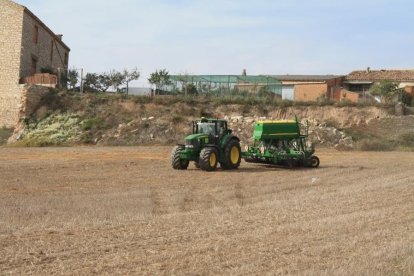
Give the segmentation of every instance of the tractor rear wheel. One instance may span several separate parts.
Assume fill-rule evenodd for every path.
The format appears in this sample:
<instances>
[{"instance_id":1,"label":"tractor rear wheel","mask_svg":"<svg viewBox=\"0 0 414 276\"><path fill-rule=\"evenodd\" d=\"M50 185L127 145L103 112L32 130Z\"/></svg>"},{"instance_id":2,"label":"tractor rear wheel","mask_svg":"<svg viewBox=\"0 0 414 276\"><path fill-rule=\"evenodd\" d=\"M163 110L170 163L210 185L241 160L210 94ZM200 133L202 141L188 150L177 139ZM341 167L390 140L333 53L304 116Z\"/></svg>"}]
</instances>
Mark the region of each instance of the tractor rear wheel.
<instances>
[{"instance_id":1,"label":"tractor rear wheel","mask_svg":"<svg viewBox=\"0 0 414 276\"><path fill-rule=\"evenodd\" d=\"M173 168L173 169L180 170L185 170L188 168L189 162L190 161L186 160L180 158L180 155L181 151L185 148L182 146L175 146L172 151L171 156L171 164Z\"/></svg>"},{"instance_id":2,"label":"tractor rear wheel","mask_svg":"<svg viewBox=\"0 0 414 276\"><path fill-rule=\"evenodd\" d=\"M221 167L224 169L236 169L239 167L241 160L241 151L240 142L235 139L233 139L229 141L225 147L224 152L225 158L225 162L220 163Z\"/></svg>"},{"instance_id":3,"label":"tractor rear wheel","mask_svg":"<svg viewBox=\"0 0 414 276\"><path fill-rule=\"evenodd\" d=\"M310 160L310 163L311 167L315 168L319 167L320 161L318 157L316 156L312 156Z\"/></svg>"},{"instance_id":4,"label":"tractor rear wheel","mask_svg":"<svg viewBox=\"0 0 414 276\"><path fill-rule=\"evenodd\" d=\"M199 165L202 170L207 171L213 171L216 169L218 161L218 152L215 148L211 147L206 147L201 150L201 151L199 159Z\"/></svg>"}]
</instances>

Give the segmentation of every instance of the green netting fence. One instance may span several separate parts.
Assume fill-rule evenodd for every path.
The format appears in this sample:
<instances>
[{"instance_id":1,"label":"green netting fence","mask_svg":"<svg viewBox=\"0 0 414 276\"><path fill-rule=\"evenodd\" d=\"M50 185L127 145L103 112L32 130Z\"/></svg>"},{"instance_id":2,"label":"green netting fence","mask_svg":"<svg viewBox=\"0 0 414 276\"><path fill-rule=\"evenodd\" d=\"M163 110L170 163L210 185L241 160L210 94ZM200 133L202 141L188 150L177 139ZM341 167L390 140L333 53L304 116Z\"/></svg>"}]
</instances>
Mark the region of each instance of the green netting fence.
<instances>
[{"instance_id":1,"label":"green netting fence","mask_svg":"<svg viewBox=\"0 0 414 276\"><path fill-rule=\"evenodd\" d=\"M266 76L255 76L233 75L171 75L170 78L171 84L164 87L165 91L172 94L197 95L203 94L208 95L214 95L219 96L247 94L257 95L265 93L272 93L281 96L282 92L282 83L278 80L272 77Z\"/></svg>"}]
</instances>

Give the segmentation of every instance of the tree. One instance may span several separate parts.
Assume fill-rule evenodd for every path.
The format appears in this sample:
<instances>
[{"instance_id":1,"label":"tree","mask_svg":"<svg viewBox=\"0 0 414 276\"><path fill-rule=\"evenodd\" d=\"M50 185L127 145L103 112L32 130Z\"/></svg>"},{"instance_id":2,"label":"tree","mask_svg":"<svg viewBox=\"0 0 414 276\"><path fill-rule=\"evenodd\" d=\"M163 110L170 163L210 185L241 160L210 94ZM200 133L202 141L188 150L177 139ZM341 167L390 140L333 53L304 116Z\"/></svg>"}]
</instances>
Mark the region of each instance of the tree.
<instances>
[{"instance_id":1,"label":"tree","mask_svg":"<svg viewBox=\"0 0 414 276\"><path fill-rule=\"evenodd\" d=\"M97 76L97 90L101 91L102 92L106 92L109 88L109 87L113 86L113 78L112 80L110 74L106 73L102 73Z\"/></svg>"},{"instance_id":2,"label":"tree","mask_svg":"<svg viewBox=\"0 0 414 276\"><path fill-rule=\"evenodd\" d=\"M92 91L94 92L99 91L99 87L98 74L94 73L87 73L85 77L84 86L87 91Z\"/></svg>"},{"instance_id":3,"label":"tree","mask_svg":"<svg viewBox=\"0 0 414 276\"><path fill-rule=\"evenodd\" d=\"M125 68L123 72L124 78L124 83L126 84L127 94L128 92L129 86L129 82L136 80L138 80L140 76L140 74L137 69L138 68L135 68L130 71L129 71L126 69Z\"/></svg>"},{"instance_id":4,"label":"tree","mask_svg":"<svg viewBox=\"0 0 414 276\"><path fill-rule=\"evenodd\" d=\"M156 91L161 89L164 88L165 85L169 85L172 84L168 71L165 69L161 69L163 70L156 70L153 74L152 72L149 79L148 77L148 81L156 87Z\"/></svg>"},{"instance_id":5,"label":"tree","mask_svg":"<svg viewBox=\"0 0 414 276\"><path fill-rule=\"evenodd\" d=\"M374 84L370 91L372 95L381 97L381 101L388 103L392 101L393 97L400 91L398 88L398 84L387 80Z\"/></svg>"},{"instance_id":6,"label":"tree","mask_svg":"<svg viewBox=\"0 0 414 276\"><path fill-rule=\"evenodd\" d=\"M74 69L70 69L68 72L67 79L67 84L69 87L69 88L73 90L78 82L79 76L79 75L78 71Z\"/></svg>"},{"instance_id":7,"label":"tree","mask_svg":"<svg viewBox=\"0 0 414 276\"><path fill-rule=\"evenodd\" d=\"M116 70L111 70L107 75L110 86L111 86L116 90L114 91L118 91L119 86L123 84L125 81L126 77L123 73L115 71Z\"/></svg>"}]
</instances>

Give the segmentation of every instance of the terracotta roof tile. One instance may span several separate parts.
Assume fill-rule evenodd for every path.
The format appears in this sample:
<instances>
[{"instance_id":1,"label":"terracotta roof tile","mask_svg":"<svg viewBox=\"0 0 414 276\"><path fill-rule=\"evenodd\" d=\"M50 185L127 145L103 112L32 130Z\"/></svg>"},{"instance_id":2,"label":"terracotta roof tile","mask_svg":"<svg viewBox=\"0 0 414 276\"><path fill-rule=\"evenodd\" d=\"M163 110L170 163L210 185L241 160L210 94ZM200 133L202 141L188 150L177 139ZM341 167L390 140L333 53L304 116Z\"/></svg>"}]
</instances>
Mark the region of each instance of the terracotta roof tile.
<instances>
[{"instance_id":1,"label":"terracotta roof tile","mask_svg":"<svg viewBox=\"0 0 414 276\"><path fill-rule=\"evenodd\" d=\"M369 71L366 70L362 71L354 71L350 73L350 74L346 76L346 80L351 81L379 81L383 80L398 81L414 81L414 70L369 70Z\"/></svg>"}]
</instances>

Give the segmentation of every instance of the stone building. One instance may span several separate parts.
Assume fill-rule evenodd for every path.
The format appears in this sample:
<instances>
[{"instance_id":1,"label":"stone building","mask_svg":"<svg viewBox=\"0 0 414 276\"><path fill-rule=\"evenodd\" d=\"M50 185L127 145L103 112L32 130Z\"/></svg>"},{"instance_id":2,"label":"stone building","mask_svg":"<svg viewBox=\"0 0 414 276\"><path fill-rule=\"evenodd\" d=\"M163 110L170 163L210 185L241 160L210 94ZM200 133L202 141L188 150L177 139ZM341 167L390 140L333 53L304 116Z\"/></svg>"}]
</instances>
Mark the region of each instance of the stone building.
<instances>
[{"instance_id":1,"label":"stone building","mask_svg":"<svg viewBox=\"0 0 414 276\"><path fill-rule=\"evenodd\" d=\"M28 9L23 6L8 0L0 0L0 105L0 126L12 126L16 124L20 101L24 88L25 80L29 77L46 70L59 75L57 72L66 73L68 66L70 48L62 41L62 36L56 34L52 31L36 16Z\"/></svg>"}]
</instances>

